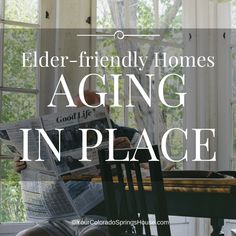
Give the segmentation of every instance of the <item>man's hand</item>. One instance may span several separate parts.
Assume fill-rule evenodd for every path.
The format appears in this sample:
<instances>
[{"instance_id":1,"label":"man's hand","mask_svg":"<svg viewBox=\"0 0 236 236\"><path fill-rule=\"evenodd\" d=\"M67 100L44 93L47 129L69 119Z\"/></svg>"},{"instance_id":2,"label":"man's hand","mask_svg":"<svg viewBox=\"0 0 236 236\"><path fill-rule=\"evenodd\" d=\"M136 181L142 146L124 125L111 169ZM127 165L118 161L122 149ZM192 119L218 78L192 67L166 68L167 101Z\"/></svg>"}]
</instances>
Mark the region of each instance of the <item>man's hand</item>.
<instances>
[{"instance_id":1,"label":"man's hand","mask_svg":"<svg viewBox=\"0 0 236 236\"><path fill-rule=\"evenodd\" d=\"M132 146L129 139L126 137L119 137L115 139L114 142L114 148L131 148Z\"/></svg>"},{"instance_id":2,"label":"man's hand","mask_svg":"<svg viewBox=\"0 0 236 236\"><path fill-rule=\"evenodd\" d=\"M27 167L26 162L20 161L21 158L19 157L15 157L14 160L14 165L13 163L15 171L18 173L19 173Z\"/></svg>"}]
</instances>

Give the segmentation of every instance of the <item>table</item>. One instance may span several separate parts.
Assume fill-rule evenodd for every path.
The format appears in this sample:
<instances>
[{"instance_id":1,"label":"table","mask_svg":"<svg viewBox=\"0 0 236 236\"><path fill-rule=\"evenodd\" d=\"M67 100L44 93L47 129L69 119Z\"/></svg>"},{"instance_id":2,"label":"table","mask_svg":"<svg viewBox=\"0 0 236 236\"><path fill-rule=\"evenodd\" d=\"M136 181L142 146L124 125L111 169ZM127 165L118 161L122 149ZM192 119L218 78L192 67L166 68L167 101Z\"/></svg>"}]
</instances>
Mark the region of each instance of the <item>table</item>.
<instances>
[{"instance_id":1,"label":"table","mask_svg":"<svg viewBox=\"0 0 236 236\"><path fill-rule=\"evenodd\" d=\"M164 179L164 184L166 193L168 212L169 215L185 216L198 217L202 217L211 218L211 224L213 228L212 236L220 235L220 231L224 223L224 219L236 219L236 179L196 179L192 178L184 179L177 179ZM148 203L152 202L153 197L150 191L146 191L147 197L151 200ZM148 209L152 209L149 203Z\"/></svg>"},{"instance_id":2,"label":"table","mask_svg":"<svg viewBox=\"0 0 236 236\"><path fill-rule=\"evenodd\" d=\"M164 178L164 185L166 194L168 211L169 215L183 216L211 218L211 224L213 228L212 236L218 236L224 223L224 219L236 219L236 178ZM151 191L150 180L148 179L144 179L145 185L145 192L147 199L147 203L148 211L152 214L154 209L152 204L155 196L153 196ZM101 178L95 178L91 181L96 182L101 182Z\"/></svg>"}]
</instances>

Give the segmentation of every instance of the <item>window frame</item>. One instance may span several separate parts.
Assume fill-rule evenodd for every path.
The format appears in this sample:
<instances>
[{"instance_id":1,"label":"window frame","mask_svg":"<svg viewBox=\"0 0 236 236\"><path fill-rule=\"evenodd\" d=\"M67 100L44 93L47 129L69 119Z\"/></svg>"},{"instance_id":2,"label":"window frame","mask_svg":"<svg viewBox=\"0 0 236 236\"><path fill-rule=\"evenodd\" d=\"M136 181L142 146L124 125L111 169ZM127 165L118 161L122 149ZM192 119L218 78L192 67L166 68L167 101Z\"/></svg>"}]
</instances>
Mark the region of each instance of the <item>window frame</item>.
<instances>
[{"instance_id":1,"label":"window frame","mask_svg":"<svg viewBox=\"0 0 236 236\"><path fill-rule=\"evenodd\" d=\"M196 0L182 0L182 7L183 15L182 19L183 23L183 28L188 28L191 24L191 26L195 25L195 17L197 12L193 11L192 4L196 5ZM125 6L124 13L124 20L125 24L124 28L129 28L130 17L129 8L129 0L124 1ZM160 5L159 1L155 0L157 1L153 1L153 5L154 9L158 11L155 15L154 23L154 27L158 28L160 24L159 17L160 12L159 11ZM122 118L124 126L129 126L129 115L130 109L123 105L123 113L122 111L123 116ZM96 0L92 0L92 6L95 10L91 12L95 15L92 15L93 22L92 20L92 28L96 28L96 23L97 13L96 15L97 2ZM175 48L184 50L183 44L163 42L160 44L163 46L167 46ZM131 40L135 40L138 42L140 41L149 43L150 45L155 43L154 40L133 36ZM153 126L154 130L155 142L160 145L160 138L158 132L158 124ZM193 162L189 163L183 162L183 168L187 168L191 169L195 166ZM128 104L128 96L120 96L121 104ZM180 118L183 119L183 129L186 124L186 110L187 109L183 108L183 116ZM128 80L124 80L124 89L123 93L128 95ZM159 108L157 105L154 109L155 120L159 120L158 117ZM165 99L171 104L176 104L180 101L172 99ZM91 85L92 89L96 90L96 84L94 80L92 80ZM133 101L142 100L142 98L137 96L132 96ZM154 80L156 91L158 91L158 87L159 83L158 81ZM96 43L93 43L92 48L93 53L96 49ZM107 88L108 98L112 98L112 94L109 94L107 85L105 85ZM183 149L185 148L186 144L183 140ZM157 96L157 102L160 103L159 96ZM159 68L155 68L155 72L156 74ZM193 55L196 55L195 47ZM195 123L191 126L195 128ZM98 35L99 35L99 30L97 31ZM190 108L192 107L190 104ZM183 38L184 41L184 35Z\"/></svg>"},{"instance_id":2,"label":"window frame","mask_svg":"<svg viewBox=\"0 0 236 236\"><path fill-rule=\"evenodd\" d=\"M218 94L221 93L221 95L218 95L216 101L212 101L212 105L219 108L221 104L229 104L222 109L226 109L226 114L223 110L217 111L217 130L220 135L217 140L217 152L219 157L225 156L226 158L220 158L217 164L218 168L225 169L229 167L232 156L232 115L231 111L232 97L230 97L231 86L232 84L230 80L224 81L220 79L222 75L231 79L229 73L230 67L230 53L228 41L224 41L223 45L226 45L222 48L221 42L218 42L217 47L218 54L217 55L217 59L223 60L222 53L225 49L229 54L225 55L226 61L225 66L218 68L217 73L216 81ZM189 29L203 26L202 22L210 20L205 18L201 14L201 20L197 15L199 16L200 12L204 11L206 13L209 9L205 8L206 0L183 0L183 27ZM55 27L56 23L56 0L45 1L39 0L41 3L40 9L41 23L42 27ZM35 224L23 223L0 223L0 233L5 232L16 233L20 230L34 225ZM196 111L193 111L185 119L185 124L186 128L191 127L195 127L198 122ZM47 91L47 84L45 72L41 70L40 72L40 80L38 86L40 92ZM91 9L92 22L91 27L96 28L96 0L91 0L90 10ZM45 97L40 97L38 102L39 114L45 113L44 106L49 100ZM224 9L218 8L214 10L218 13L218 18L223 18L223 21L227 18L227 14L228 8ZM196 74L186 71L186 75L190 74L192 79L186 86L192 86L196 88ZM46 9L53 9L55 16L54 15L46 21L43 15ZM191 54L196 55L196 38L188 46ZM190 99L189 104L193 104L196 102L197 90L195 88ZM189 156L193 156L195 151L191 144L187 142L186 147L189 152ZM193 169L197 168L193 162L187 163L186 168ZM90 81L90 88L95 88L94 81ZM0 71L2 71L2 63L3 65L2 57L0 57ZM186 104L186 110L192 110L190 105ZM40 46L44 49L45 40L43 40ZM219 27L227 22L218 22ZM0 87L2 87L1 80L2 76L0 76ZM96 49L92 43L92 50ZM0 101L0 112L1 110L1 99ZM54 84L54 80L49 82ZM2 49L0 43L0 52ZM219 113L224 114L223 116Z\"/></svg>"},{"instance_id":3,"label":"window frame","mask_svg":"<svg viewBox=\"0 0 236 236\"><path fill-rule=\"evenodd\" d=\"M225 39L222 38L223 33L219 29L227 29L231 28L231 22L230 18L231 14L231 3L229 2L218 3L218 1L192 0L182 0L183 14L183 28L191 30L192 40L186 43L186 48L183 50L187 50L189 55L199 55L204 52L204 49L199 47L197 43L201 36L197 35L197 29L218 29L218 34L220 40L214 43L213 48L210 48L209 53L215 53L217 63L221 61L225 63L218 63L216 70L211 73L204 73L204 77L211 77L210 81L207 82L209 86L216 84L217 95L214 91L211 91L212 94L207 98L206 96L208 105L202 104L201 100L201 96L198 96L204 89L206 82L200 82L196 80L199 73L186 69L185 74L189 78L186 82L186 89L191 88L196 88L193 90L191 89L191 95L186 102L184 114L184 127L190 129L197 127L216 127L216 144L210 143L210 149L217 151L217 161L208 165L205 163L196 163L189 161L184 164L184 169L204 169L208 170L221 169L230 169L232 158L232 112L231 106L236 103L235 98L233 100L231 88L232 84L231 80L223 81L222 78L231 78L230 48L234 45L231 45L227 33ZM189 138L185 145L190 157L194 157L195 153L194 139ZM214 110L209 115L209 120L204 116L204 112L207 108L209 105ZM128 126L128 120L126 116L124 119L124 124ZM95 10L93 10L93 14L95 14L91 19L96 19L96 15ZM96 8L96 0L93 0L93 8ZM93 80L91 88L95 89L96 87ZM93 28L96 28L96 20L93 21ZM194 111L192 104L196 104L197 108ZM157 18L155 24L159 25ZM129 14L125 14L129 19ZM157 4L154 8L158 8ZM228 103L228 107L224 105ZM221 158L223 156L226 158Z\"/></svg>"},{"instance_id":4,"label":"window frame","mask_svg":"<svg viewBox=\"0 0 236 236\"><path fill-rule=\"evenodd\" d=\"M45 72L41 68L37 68L36 73L36 87L33 89L18 88L10 87L3 87L3 56L0 56L0 95L1 97L3 92L21 93L28 94L34 94L36 97L36 116L47 112L43 106L48 102L48 98L49 94L47 92L49 82L53 87L55 82L53 76L51 81L46 81L45 77ZM52 12L52 16L56 15L56 11L53 11L55 6L56 2L55 0L43 1L45 0L38 0L39 4L39 24L34 24L14 21L4 20L4 16L1 18L0 16L0 24L12 25L33 28L41 29L50 28L55 28L55 17L51 17L50 19L46 19L43 15L48 8ZM15 235L20 231L35 225L35 223L27 222L0 222L0 235L9 234ZM39 37L37 40L37 47L38 51L45 47L47 40L39 32ZM1 160L9 159L9 156L0 156L0 169L1 167ZM3 51L4 40L0 40L0 51ZM4 35L2 34L4 29L0 31L0 39L3 39ZM0 99L0 116L2 109L2 99ZM3 6L6 0L2 0ZM41 96L41 94L45 94L47 96ZM1 8L3 11L5 9Z\"/></svg>"},{"instance_id":5,"label":"window frame","mask_svg":"<svg viewBox=\"0 0 236 236\"><path fill-rule=\"evenodd\" d=\"M39 68L37 68L36 73L36 85L35 89L31 89L12 87L4 87L3 85L4 81L3 76L3 62L4 54L2 53L0 57L0 98L3 96L3 92L19 93L26 94L31 94L36 96L36 116L38 113L39 109L38 93L39 95L39 87L40 83L38 82L39 80ZM16 26L34 28L39 28L40 26L40 21L39 24L34 24L17 21L9 20L5 20L4 18L5 4L5 0L3 0L2 3L1 7L0 22L1 26L0 37L1 38L0 42L0 51L3 52L4 48L4 30L5 26L11 25L12 26ZM0 222L0 231L1 233L12 231L12 233L17 233L14 226L22 223L16 223ZM2 161L5 160L10 160L13 158L12 157L5 155L1 155L1 146L0 149L0 171L2 167ZM0 117L1 119L2 105L2 99L0 99ZM40 45L40 41L41 40L37 39L37 48L39 51ZM39 17L40 15L40 0L39 1Z\"/></svg>"},{"instance_id":6,"label":"window frame","mask_svg":"<svg viewBox=\"0 0 236 236\"><path fill-rule=\"evenodd\" d=\"M232 102L232 84L231 45L231 38L230 31L224 31L231 28L231 18L230 20L231 12L231 3L229 2L224 4L219 4L217 9L218 19L218 24L220 29L223 29L218 31L219 36L219 40L217 46L217 59L219 65L217 69L217 80L218 98L217 102L218 112L218 121L217 125L218 137L217 147L218 161L217 165L218 169L223 170L232 170L231 161L233 154L233 135Z\"/></svg>"},{"instance_id":7,"label":"window frame","mask_svg":"<svg viewBox=\"0 0 236 236\"><path fill-rule=\"evenodd\" d=\"M66 4L68 0L62 0L59 2L56 0L39 0L39 21L40 29L42 29L40 36L39 50L48 50L47 43L50 42L54 42L57 40L56 44L57 48L60 42L52 36L47 35L44 30L55 29L60 28L64 28L63 22L59 22L59 17L62 12L62 9L60 9L60 4ZM59 105L57 109L53 109L46 107L51 99L51 94L48 92L50 88L55 88L56 84L58 80L58 71L56 70L52 72L49 72L43 68L38 68L38 78L40 78L37 82L38 96L37 107L38 115L42 115L52 113L62 108ZM5 233L15 235L22 230L31 227L35 225L35 223L25 222L12 222L6 223L0 222L0 235L5 234ZM83 28L88 27L87 23L84 20L84 16L86 21L87 17L86 13L92 15L92 2L95 0L86 0L86 12L81 9L83 13L83 18L79 24ZM50 15L49 19L45 17L45 11L49 12ZM75 24L78 20L70 18L71 22ZM64 20L68 19L68 15L64 13ZM2 66L3 62L0 56L0 67ZM53 48L51 53L55 55L55 48ZM77 84L77 77L72 78ZM1 111L1 99L0 101L0 113ZM74 11L78 11L78 8L75 8ZM74 1L70 4L74 4ZM88 8L90 12L87 12ZM26 92L32 92L31 90ZM1 161L0 166L1 168ZM91 27L91 25L88 26ZM47 79L50 78L50 80Z\"/></svg>"}]
</instances>

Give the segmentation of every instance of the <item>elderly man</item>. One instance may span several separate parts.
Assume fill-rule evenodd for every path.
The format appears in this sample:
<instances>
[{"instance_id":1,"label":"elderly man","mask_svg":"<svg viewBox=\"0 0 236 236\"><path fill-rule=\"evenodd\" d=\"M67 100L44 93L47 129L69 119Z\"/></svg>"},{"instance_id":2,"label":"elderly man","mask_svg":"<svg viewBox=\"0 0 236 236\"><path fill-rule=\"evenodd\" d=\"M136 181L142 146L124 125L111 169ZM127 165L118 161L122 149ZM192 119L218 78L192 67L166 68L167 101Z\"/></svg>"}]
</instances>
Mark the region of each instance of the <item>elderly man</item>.
<instances>
[{"instance_id":1,"label":"elderly man","mask_svg":"<svg viewBox=\"0 0 236 236\"><path fill-rule=\"evenodd\" d=\"M20 232L17 236L78 236L76 235L83 236L108 236L108 231L107 227L101 226L94 226L90 225L84 226L79 226L75 227L68 221L46 221L48 222L40 223L33 227ZM114 148L126 148L135 147L138 141L140 136L137 130L125 127L117 126L111 119L112 127L118 129L115 131ZM100 101L100 97L94 92L90 90L86 90L84 93L85 100L89 105L98 104ZM19 173L27 167L26 162L22 162L16 159L14 163L15 165L15 170ZM97 214L97 210L91 210L88 214L81 219L100 219L103 217L98 216L94 216L94 214ZM75 104L79 107L84 106L78 95L75 99ZM107 109L109 113L109 108L107 105Z\"/></svg>"}]
</instances>

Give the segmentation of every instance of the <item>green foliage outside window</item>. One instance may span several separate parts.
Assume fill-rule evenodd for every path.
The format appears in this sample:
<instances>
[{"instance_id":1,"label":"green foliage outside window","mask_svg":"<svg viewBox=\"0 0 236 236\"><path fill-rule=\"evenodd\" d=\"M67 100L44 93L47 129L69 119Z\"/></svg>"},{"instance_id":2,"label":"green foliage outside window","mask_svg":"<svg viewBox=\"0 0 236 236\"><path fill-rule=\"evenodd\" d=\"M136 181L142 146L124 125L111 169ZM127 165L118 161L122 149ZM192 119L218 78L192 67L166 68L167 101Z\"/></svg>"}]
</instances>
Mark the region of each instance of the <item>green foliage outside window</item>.
<instances>
[{"instance_id":1,"label":"green foliage outside window","mask_svg":"<svg viewBox=\"0 0 236 236\"><path fill-rule=\"evenodd\" d=\"M37 46L37 30L33 29L29 29L4 25L5 30L4 35L3 60L4 58L3 71L3 83L4 87L34 89L36 86L36 70L22 68L22 52L28 52L36 50ZM23 222L25 219L25 214L21 196L21 191L19 181L19 175L14 172L11 160L2 160L0 163L1 170L0 175L0 222ZM1 122L5 123L9 122L13 122L33 117L36 115L36 95L24 93L6 92L1 92L0 97L2 105L1 118ZM4 13L6 20L16 21L37 24L39 16L38 13L38 0L5 0L5 8ZM141 0L139 4L137 12L137 23L141 31L145 33L145 29L149 29L154 27L154 10L151 0ZM177 111L173 113L163 109L166 125L178 126L172 122L177 122L181 128L182 124L182 111ZM111 15L102 10L98 16L98 28L113 28ZM112 41L106 40L98 40L98 51L102 52L108 55L116 55ZM123 108L119 109L111 109L112 118L119 123L123 123L124 112ZM161 7L162 11L160 15L160 23L164 18L164 11L173 5L173 0L160 0ZM181 28L182 9L181 8L175 19L172 23L171 27ZM128 114L129 122L129 126L136 127L134 114L131 108ZM119 68L108 69L102 73L123 73ZM170 84L166 88L170 93L175 91L176 85ZM120 82L120 93L124 98L124 81ZM3 144L1 147L1 154L9 154L8 150ZM113 94L111 80L106 88L108 92ZM177 141L172 145L179 148L182 146ZM104 90L101 84L97 84L98 89Z\"/></svg>"},{"instance_id":2,"label":"green foliage outside window","mask_svg":"<svg viewBox=\"0 0 236 236\"><path fill-rule=\"evenodd\" d=\"M36 50L37 46L37 35L38 31L35 29L4 24L1 33L3 33L3 51L1 55L3 58L3 72L2 83L4 87L27 89L36 89L36 71L30 68L22 68L22 53ZM13 169L13 164L12 160L0 160L0 222L21 222L25 221L25 213L21 195L20 176ZM2 123L8 123L35 117L36 113L36 94L13 92L1 92L0 95L1 106L0 117ZM5 0L5 4L2 9L5 20L16 21L26 23L38 24L38 0L24 0L20 1L14 0ZM2 144L1 147L1 155L12 155L6 146Z\"/></svg>"},{"instance_id":3,"label":"green foliage outside window","mask_svg":"<svg viewBox=\"0 0 236 236\"><path fill-rule=\"evenodd\" d=\"M147 34L155 28L155 17L153 0L141 0L134 4L129 5L131 11L135 7L137 21L136 24L136 28L139 33ZM174 127L183 128L183 108L175 109L168 108L161 104L160 103L159 109L162 113L166 128L169 129ZM182 43L183 38L182 25L182 7L180 7L176 16L168 27L169 29L165 34L164 41ZM111 12L107 3L103 1L104 4L98 4L97 21L98 28L105 30L114 27ZM171 155L172 157L177 159L183 155L183 138L181 133L172 132L170 139ZM99 38L97 41L97 49L101 55L118 55L115 44L113 39L105 38ZM165 87L165 98L171 100L176 100L176 105L178 102L178 96L175 92L182 92L183 88L180 81L173 78L169 80ZM102 91L106 91L111 94L113 94L113 81L109 78L110 74L122 74L122 68L107 68L105 70L99 70L98 73L107 75L108 79L108 82L105 87L100 80L96 85L98 90ZM163 25L167 13L173 5L175 1L173 0L159 0L159 25ZM112 109L111 107L111 115L114 121L119 124L124 124L124 107ZM161 51L173 56L180 56L184 53L182 48L178 48L162 46ZM181 75L183 74L182 68L178 67L173 68L162 68L160 72L160 79L166 75L171 73L175 73ZM129 109L127 114L128 118L128 125L134 128L138 128L135 120L135 116L133 109ZM150 47L150 43L138 42L137 45L141 55L146 55ZM119 94L122 102L127 94L124 94L125 78L123 78L120 83ZM136 22L130 22L130 25L134 26ZM123 4L124 8L124 2L120 1L119 4ZM151 68L150 73L153 73L153 68ZM120 17L120 13L115 17ZM133 21L133 17L128 20ZM124 22L124 19L120 20Z\"/></svg>"}]
</instances>

